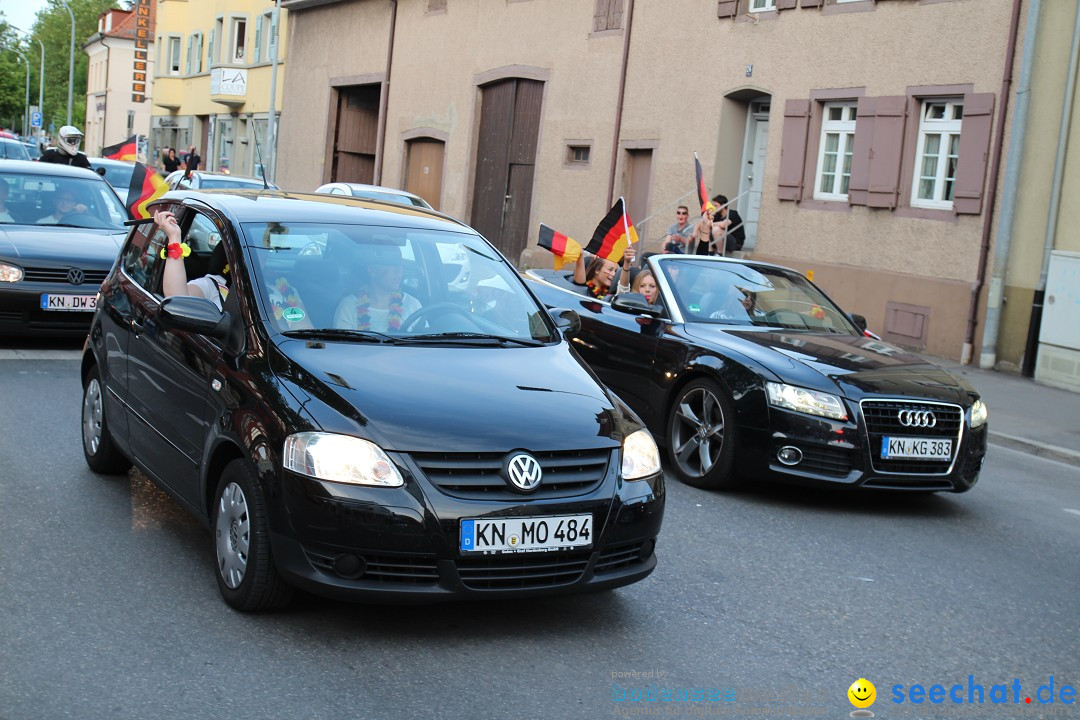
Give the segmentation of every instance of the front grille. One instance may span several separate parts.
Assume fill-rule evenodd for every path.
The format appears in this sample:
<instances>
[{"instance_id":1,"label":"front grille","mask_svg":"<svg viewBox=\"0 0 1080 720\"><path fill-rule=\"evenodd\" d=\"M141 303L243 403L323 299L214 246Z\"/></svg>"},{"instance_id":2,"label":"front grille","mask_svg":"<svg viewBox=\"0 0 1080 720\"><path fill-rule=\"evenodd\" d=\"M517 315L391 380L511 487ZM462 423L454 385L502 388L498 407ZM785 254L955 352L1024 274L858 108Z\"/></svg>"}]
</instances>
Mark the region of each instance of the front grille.
<instances>
[{"instance_id":1,"label":"front grille","mask_svg":"<svg viewBox=\"0 0 1080 720\"><path fill-rule=\"evenodd\" d=\"M963 425L963 411L958 405L896 400L874 400L860 402L866 430L869 450L873 469L878 472L919 475L940 475L948 473L959 449ZM953 455L949 460L899 459L881 459L882 437L887 436L946 438L953 439ZM901 410L922 411L931 411L936 419L935 427L906 427L899 421L898 414Z\"/></svg>"},{"instance_id":2,"label":"front grille","mask_svg":"<svg viewBox=\"0 0 1080 720\"><path fill-rule=\"evenodd\" d=\"M438 580L438 572L435 557L428 555L412 555L408 554L396 555L353 553L364 561L364 573L349 578L381 583L392 584L422 585L435 584ZM335 562L339 555L321 551L308 549L304 550L312 565L323 572L337 576L342 576L336 571Z\"/></svg>"},{"instance_id":3,"label":"front grille","mask_svg":"<svg viewBox=\"0 0 1080 720\"><path fill-rule=\"evenodd\" d=\"M445 494L462 499L520 499L524 497L539 499L560 498L585 494L595 489L602 482L612 455L611 449L540 452L530 453L540 462L543 472L540 487L526 496L511 491L502 474L507 455L503 453L414 453L412 456L427 478Z\"/></svg>"},{"instance_id":4,"label":"front grille","mask_svg":"<svg viewBox=\"0 0 1080 720\"><path fill-rule=\"evenodd\" d=\"M636 542L630 544L612 547L601 552L594 570L596 575L613 572L642 562L641 552L644 542Z\"/></svg>"},{"instance_id":5,"label":"front grille","mask_svg":"<svg viewBox=\"0 0 1080 720\"><path fill-rule=\"evenodd\" d=\"M795 468L800 470L838 477L846 477L850 472L852 467L850 457L850 451L832 448L818 447L805 447L801 449L803 453L803 459Z\"/></svg>"},{"instance_id":6,"label":"front grille","mask_svg":"<svg viewBox=\"0 0 1080 720\"><path fill-rule=\"evenodd\" d=\"M51 283L68 284L68 268L24 268L24 282L30 282ZM96 291L108 274L108 270L89 270L83 269L84 277L83 283L77 287L90 286Z\"/></svg>"},{"instance_id":7,"label":"front grille","mask_svg":"<svg viewBox=\"0 0 1080 720\"><path fill-rule=\"evenodd\" d=\"M522 553L493 556L466 557L455 560L462 583L470 589L486 590L553 587L570 584L578 580L584 572L589 560L589 553Z\"/></svg>"}]
</instances>

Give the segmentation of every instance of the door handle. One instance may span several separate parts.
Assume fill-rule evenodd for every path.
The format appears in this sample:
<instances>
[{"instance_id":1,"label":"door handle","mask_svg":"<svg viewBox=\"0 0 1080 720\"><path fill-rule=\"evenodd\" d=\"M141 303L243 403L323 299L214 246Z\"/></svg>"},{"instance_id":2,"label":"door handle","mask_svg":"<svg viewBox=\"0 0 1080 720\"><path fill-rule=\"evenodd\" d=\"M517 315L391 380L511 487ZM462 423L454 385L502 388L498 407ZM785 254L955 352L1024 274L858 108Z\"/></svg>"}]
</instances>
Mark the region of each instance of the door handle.
<instances>
[{"instance_id":1,"label":"door handle","mask_svg":"<svg viewBox=\"0 0 1080 720\"><path fill-rule=\"evenodd\" d=\"M130 325L132 332L135 337L139 337L144 328L143 324L138 320L136 318L132 317L130 321Z\"/></svg>"}]
</instances>

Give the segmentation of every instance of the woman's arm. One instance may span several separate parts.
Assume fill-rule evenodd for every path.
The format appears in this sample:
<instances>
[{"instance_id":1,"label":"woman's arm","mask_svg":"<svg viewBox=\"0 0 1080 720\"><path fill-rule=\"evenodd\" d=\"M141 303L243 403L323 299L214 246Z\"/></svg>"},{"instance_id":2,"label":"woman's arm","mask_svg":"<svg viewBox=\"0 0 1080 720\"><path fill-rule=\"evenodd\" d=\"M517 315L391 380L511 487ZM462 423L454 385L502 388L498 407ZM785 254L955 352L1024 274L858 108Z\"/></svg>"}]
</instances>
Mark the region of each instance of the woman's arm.
<instances>
[{"instance_id":1,"label":"woman's arm","mask_svg":"<svg viewBox=\"0 0 1080 720\"><path fill-rule=\"evenodd\" d=\"M163 275L163 292L166 297L181 295L190 295L206 297L200 288L188 284L183 257L175 258L171 257L168 251L168 245L181 242L181 233L173 213L168 211L156 211L154 215L154 223L166 233L167 239L165 268Z\"/></svg>"},{"instance_id":2,"label":"woman's arm","mask_svg":"<svg viewBox=\"0 0 1080 720\"><path fill-rule=\"evenodd\" d=\"M584 257L584 253L577 258L574 271L573 282L579 285L583 285L587 282L586 273L586 267Z\"/></svg>"}]
</instances>

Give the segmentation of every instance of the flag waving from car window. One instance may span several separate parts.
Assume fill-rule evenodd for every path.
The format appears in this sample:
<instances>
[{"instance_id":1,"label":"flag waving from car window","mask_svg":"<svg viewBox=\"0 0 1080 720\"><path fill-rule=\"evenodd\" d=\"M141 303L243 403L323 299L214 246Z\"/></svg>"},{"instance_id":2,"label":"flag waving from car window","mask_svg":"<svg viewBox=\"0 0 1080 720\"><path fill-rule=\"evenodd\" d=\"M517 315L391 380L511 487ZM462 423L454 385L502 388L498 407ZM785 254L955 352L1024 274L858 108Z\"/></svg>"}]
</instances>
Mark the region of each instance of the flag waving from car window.
<instances>
[{"instance_id":1,"label":"flag waving from car window","mask_svg":"<svg viewBox=\"0 0 1080 720\"><path fill-rule=\"evenodd\" d=\"M539 236L538 245L550 251L554 256L554 269L559 270L567 264L575 263L582 253L581 244L569 237L541 223Z\"/></svg>"},{"instance_id":2,"label":"flag waving from car window","mask_svg":"<svg viewBox=\"0 0 1080 720\"><path fill-rule=\"evenodd\" d=\"M709 199L704 180L702 167L695 151L694 158L695 172L697 192L701 213L709 212L711 214L715 212L717 208Z\"/></svg>"},{"instance_id":3,"label":"flag waving from car window","mask_svg":"<svg viewBox=\"0 0 1080 720\"><path fill-rule=\"evenodd\" d=\"M617 263L621 261L624 253L628 245L638 242L637 233L626 211L624 198L620 198L597 227L586 249L590 253Z\"/></svg>"},{"instance_id":4,"label":"flag waving from car window","mask_svg":"<svg viewBox=\"0 0 1080 720\"><path fill-rule=\"evenodd\" d=\"M148 218L147 205L167 192L169 188L162 176L141 162L136 162L129 186L128 196L125 204L133 218Z\"/></svg>"},{"instance_id":5,"label":"flag waving from car window","mask_svg":"<svg viewBox=\"0 0 1080 720\"><path fill-rule=\"evenodd\" d=\"M126 161L135 161L137 156L137 136L134 135L119 143L102 148L102 157L110 159Z\"/></svg>"}]
</instances>

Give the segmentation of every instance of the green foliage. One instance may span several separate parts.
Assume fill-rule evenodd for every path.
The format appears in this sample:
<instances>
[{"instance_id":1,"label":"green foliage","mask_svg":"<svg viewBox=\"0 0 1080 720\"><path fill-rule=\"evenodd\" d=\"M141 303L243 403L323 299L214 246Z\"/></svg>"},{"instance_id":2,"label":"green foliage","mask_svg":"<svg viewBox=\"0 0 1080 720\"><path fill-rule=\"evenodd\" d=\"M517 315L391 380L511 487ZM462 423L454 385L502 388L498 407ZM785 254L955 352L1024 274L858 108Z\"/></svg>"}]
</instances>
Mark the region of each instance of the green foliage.
<instances>
[{"instance_id":1,"label":"green foliage","mask_svg":"<svg viewBox=\"0 0 1080 720\"><path fill-rule=\"evenodd\" d=\"M37 104L41 58L39 40L45 45L44 119L45 130L53 123L57 129L67 122L68 77L71 40L71 16L60 0L49 0L49 5L40 11L32 28L22 28L32 33L32 38L14 31L0 20L0 41L6 48L18 44L31 64L31 104ZM67 0L75 18L74 71L72 106L72 124L85 131L85 116L88 58L83 49L89 38L96 33L100 14L109 8L119 7L115 0ZM0 57L0 123L8 123L11 117L21 118L25 94L25 68L12 52L1 52Z\"/></svg>"}]
</instances>

